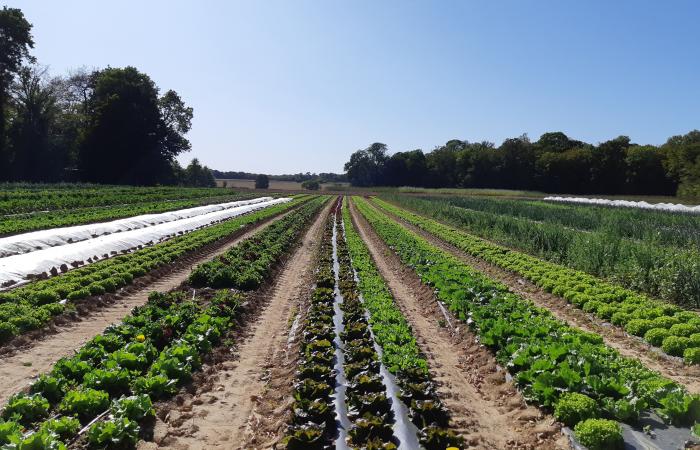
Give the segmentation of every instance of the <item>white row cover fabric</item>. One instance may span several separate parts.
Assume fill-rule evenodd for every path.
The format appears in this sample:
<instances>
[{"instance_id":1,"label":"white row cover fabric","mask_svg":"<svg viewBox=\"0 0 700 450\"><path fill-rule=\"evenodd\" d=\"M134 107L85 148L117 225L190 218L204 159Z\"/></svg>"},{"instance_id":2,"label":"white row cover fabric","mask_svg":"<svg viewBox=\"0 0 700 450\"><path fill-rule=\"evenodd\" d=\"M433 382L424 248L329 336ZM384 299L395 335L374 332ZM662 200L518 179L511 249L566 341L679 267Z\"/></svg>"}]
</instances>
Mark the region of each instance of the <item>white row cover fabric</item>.
<instances>
[{"instance_id":1,"label":"white row cover fabric","mask_svg":"<svg viewBox=\"0 0 700 450\"><path fill-rule=\"evenodd\" d=\"M259 203L271 200L271 197L263 197L254 199L202 206L155 214L145 214L107 222L56 228L31 232L0 238L0 258L32 252L50 247L55 247L91 239L110 234L144 228L206 214L211 212L234 208L241 206Z\"/></svg>"},{"instance_id":2,"label":"white row cover fabric","mask_svg":"<svg viewBox=\"0 0 700 450\"><path fill-rule=\"evenodd\" d=\"M696 206L689 206L681 204L665 203L650 203L643 201L616 200L592 198L566 197L550 196L543 199L547 201L598 205L618 207L624 207L645 209L687 213L700 214L700 205Z\"/></svg>"},{"instance_id":3,"label":"white row cover fabric","mask_svg":"<svg viewBox=\"0 0 700 450\"><path fill-rule=\"evenodd\" d=\"M55 247L50 247L32 252L8 257L0 259L0 286L8 286L41 276L55 275L92 262L145 247L150 246L175 236L184 234L247 213L274 205L291 201L291 198L268 199L264 201L248 204L147 227L108 235Z\"/></svg>"}]
</instances>

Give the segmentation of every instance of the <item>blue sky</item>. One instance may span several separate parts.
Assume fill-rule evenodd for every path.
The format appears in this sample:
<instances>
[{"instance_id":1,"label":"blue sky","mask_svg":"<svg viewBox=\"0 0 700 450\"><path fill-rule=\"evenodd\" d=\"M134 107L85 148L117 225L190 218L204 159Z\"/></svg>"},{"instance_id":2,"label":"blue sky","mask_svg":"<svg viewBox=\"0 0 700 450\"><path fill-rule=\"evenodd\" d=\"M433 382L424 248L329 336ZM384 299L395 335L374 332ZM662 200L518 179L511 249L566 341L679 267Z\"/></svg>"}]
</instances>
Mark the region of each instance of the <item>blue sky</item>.
<instances>
[{"instance_id":1,"label":"blue sky","mask_svg":"<svg viewBox=\"0 0 700 450\"><path fill-rule=\"evenodd\" d=\"M693 1L439 1L386 0L248 1L64 1L14 0L7 5L22 8L34 28L35 56L56 75L77 67L134 66L150 75L162 90L174 88L194 110L193 128L189 135L194 149L180 158L184 163L195 156L214 169L275 173L341 171L351 152L377 141L386 143L392 152L419 148L428 151L452 138L496 141L526 133L535 140L545 131L565 131L569 136L595 143L623 134L640 143L661 144L670 136L700 127L700 2Z\"/></svg>"}]
</instances>

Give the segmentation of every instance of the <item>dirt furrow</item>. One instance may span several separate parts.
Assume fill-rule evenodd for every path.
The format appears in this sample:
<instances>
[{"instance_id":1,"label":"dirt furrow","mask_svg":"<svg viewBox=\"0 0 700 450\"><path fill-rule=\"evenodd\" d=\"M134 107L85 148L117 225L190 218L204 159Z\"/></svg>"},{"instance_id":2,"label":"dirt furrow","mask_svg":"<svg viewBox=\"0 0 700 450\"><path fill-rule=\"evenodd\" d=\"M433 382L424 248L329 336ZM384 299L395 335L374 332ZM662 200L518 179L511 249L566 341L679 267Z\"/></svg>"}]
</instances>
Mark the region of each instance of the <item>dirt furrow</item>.
<instances>
[{"instance_id":1,"label":"dirt furrow","mask_svg":"<svg viewBox=\"0 0 700 450\"><path fill-rule=\"evenodd\" d=\"M211 259L225 252L242 241L252 236L287 214L287 212L257 224L243 233L203 252L198 252L196 257L187 258L186 263L181 263L174 269L159 277L150 276L149 282L140 282L138 286L125 289L123 293L115 296L111 305L89 312L73 321L45 333L42 339L29 342L30 347L26 347L0 359L0 379L2 383L0 390L0 404L4 403L10 396L27 387L34 381L35 377L50 370L57 360L70 355L93 337L110 325L121 321L135 307L143 304L147 301L149 293L153 291L166 291L176 288L186 281L193 267L200 263Z\"/></svg>"},{"instance_id":2,"label":"dirt furrow","mask_svg":"<svg viewBox=\"0 0 700 450\"><path fill-rule=\"evenodd\" d=\"M283 433L290 404L296 353L287 345L290 326L301 305L308 297L313 281L313 260L316 255L324 221L331 205L330 201L306 233L300 245L283 265L270 289L255 294L259 298L252 300L260 310L228 358L204 369L207 375L183 395L179 396L169 413L155 424L154 442L141 442L140 449L164 448L178 450L193 449L238 449L269 448Z\"/></svg>"},{"instance_id":3,"label":"dirt furrow","mask_svg":"<svg viewBox=\"0 0 700 450\"><path fill-rule=\"evenodd\" d=\"M700 393L700 366L688 366L679 358L670 357L637 337L629 335L623 330L579 309L562 298L545 291L516 273L505 270L480 258L474 257L434 235L388 212L387 214L403 226L427 239L434 245L450 253L470 266L507 286L510 290L531 301L538 306L548 309L557 318L582 330L600 335L608 346L614 348L626 357L637 359L647 367L683 385L692 393Z\"/></svg>"},{"instance_id":4,"label":"dirt furrow","mask_svg":"<svg viewBox=\"0 0 700 450\"><path fill-rule=\"evenodd\" d=\"M551 449L568 448L568 442L559 432L559 428L552 417L544 414L535 407L526 405L514 386L505 380L505 372L498 367L492 354L484 347L476 343L475 336L464 327L449 328L431 289L421 283L419 277L409 268L403 265L398 257L381 240L351 203L352 218L397 303L411 325L422 352L426 355L430 368L431 374L439 386L438 392L451 413L455 429L463 435L471 448L488 449ZM459 323L451 316L449 321L454 324Z\"/></svg>"}]
</instances>

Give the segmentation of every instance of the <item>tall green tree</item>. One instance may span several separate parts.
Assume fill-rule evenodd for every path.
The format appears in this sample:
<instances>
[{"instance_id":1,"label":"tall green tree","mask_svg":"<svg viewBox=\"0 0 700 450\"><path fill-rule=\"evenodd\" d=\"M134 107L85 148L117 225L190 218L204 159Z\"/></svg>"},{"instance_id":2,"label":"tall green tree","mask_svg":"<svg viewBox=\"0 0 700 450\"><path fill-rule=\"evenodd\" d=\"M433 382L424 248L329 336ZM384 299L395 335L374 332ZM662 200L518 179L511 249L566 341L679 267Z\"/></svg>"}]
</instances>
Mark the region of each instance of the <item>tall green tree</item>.
<instances>
[{"instance_id":1,"label":"tall green tree","mask_svg":"<svg viewBox=\"0 0 700 450\"><path fill-rule=\"evenodd\" d=\"M374 143L367 148L356 151L350 156L350 161L345 164L344 168L351 183L356 186L366 186L381 185L383 177L383 173L384 167L389 158L387 154L387 146L382 143Z\"/></svg>"},{"instance_id":2,"label":"tall green tree","mask_svg":"<svg viewBox=\"0 0 700 450\"><path fill-rule=\"evenodd\" d=\"M94 85L89 103L89 120L80 146L79 163L81 178L86 181L115 184L151 185L170 181L173 176L173 161L177 155L190 149L190 143L183 135L190 127L192 111L186 107L175 93L169 91L163 98L159 98L157 88L151 78L132 67L120 68L107 68L94 75Z\"/></svg>"},{"instance_id":3,"label":"tall green tree","mask_svg":"<svg viewBox=\"0 0 700 450\"><path fill-rule=\"evenodd\" d=\"M700 198L700 130L694 130L684 135L680 135L669 138L662 148L666 155L664 163L668 174L673 180L679 183L678 188L678 195L687 197Z\"/></svg>"},{"instance_id":4,"label":"tall green tree","mask_svg":"<svg viewBox=\"0 0 700 450\"><path fill-rule=\"evenodd\" d=\"M11 118L8 132L9 142L8 148L12 158L11 164L12 174L11 178L15 180L38 182L43 181L59 181L67 164L67 150L56 137L61 133L57 131L61 112L59 101L61 85L60 81L48 79L46 67L29 66L21 69L10 90L11 94Z\"/></svg>"},{"instance_id":5,"label":"tall green tree","mask_svg":"<svg viewBox=\"0 0 700 450\"><path fill-rule=\"evenodd\" d=\"M5 7L0 10L0 180L5 179L10 175L6 172L10 164L10 157L7 147L6 129L7 125L7 108L9 100L9 91L13 78L17 75L25 61L34 62L33 57L28 53L34 44L31 32L32 25L26 20L21 10L14 8Z\"/></svg>"},{"instance_id":6,"label":"tall green tree","mask_svg":"<svg viewBox=\"0 0 700 450\"><path fill-rule=\"evenodd\" d=\"M212 172L207 166L202 166L197 158L194 158L188 166L184 170L184 177L183 184L187 186L196 187L216 187L216 182Z\"/></svg>"}]
</instances>

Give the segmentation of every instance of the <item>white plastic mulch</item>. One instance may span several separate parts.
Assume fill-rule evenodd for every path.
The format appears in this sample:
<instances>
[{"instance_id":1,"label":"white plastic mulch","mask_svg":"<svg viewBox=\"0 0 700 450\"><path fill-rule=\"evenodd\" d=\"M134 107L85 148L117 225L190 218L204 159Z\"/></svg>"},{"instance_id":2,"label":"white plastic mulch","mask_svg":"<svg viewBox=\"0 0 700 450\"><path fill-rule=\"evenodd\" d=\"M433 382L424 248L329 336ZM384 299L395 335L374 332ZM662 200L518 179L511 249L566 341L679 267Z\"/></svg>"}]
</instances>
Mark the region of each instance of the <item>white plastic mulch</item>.
<instances>
[{"instance_id":1,"label":"white plastic mulch","mask_svg":"<svg viewBox=\"0 0 700 450\"><path fill-rule=\"evenodd\" d=\"M149 227L163 223L170 222L245 205L253 204L271 200L271 197L261 197L261 198L195 207L162 213L141 215L100 223L55 228L31 232L0 238L0 258L31 252L50 247L60 246L94 238L105 235Z\"/></svg>"},{"instance_id":2,"label":"white plastic mulch","mask_svg":"<svg viewBox=\"0 0 700 450\"><path fill-rule=\"evenodd\" d=\"M700 214L700 205L696 206L689 206L681 204L665 203L650 203L643 201L615 200L594 198L568 197L551 196L543 198L546 201L597 205L618 207L622 207L646 209L655 210L677 212Z\"/></svg>"},{"instance_id":3,"label":"white plastic mulch","mask_svg":"<svg viewBox=\"0 0 700 450\"><path fill-rule=\"evenodd\" d=\"M18 283L29 278L43 274L53 274L91 263L97 260L124 253L140 248L150 246L172 237L184 234L250 212L274 205L291 201L291 198L274 199L266 197L258 199L230 204L222 209L221 204L188 209L197 209L199 213L185 212L182 218L174 218L168 221L153 225L148 219L138 228L117 232L120 228L114 228L111 234L104 234L95 238L90 231L82 230L75 234L84 238L78 242L69 242L71 234L68 230L90 226L70 227L45 231L64 230L53 234L47 232L45 240L36 240L36 231L25 235L35 235L30 239L43 247L26 253L16 254L0 258L0 286L6 286L13 283ZM109 223L94 225L105 229L109 229ZM124 219L110 223L120 222L118 226L124 226ZM209 212L204 212L199 208L209 208ZM133 226L139 227L138 220ZM11 238L17 238L24 235L18 235ZM86 232L89 237L84 237Z\"/></svg>"}]
</instances>

